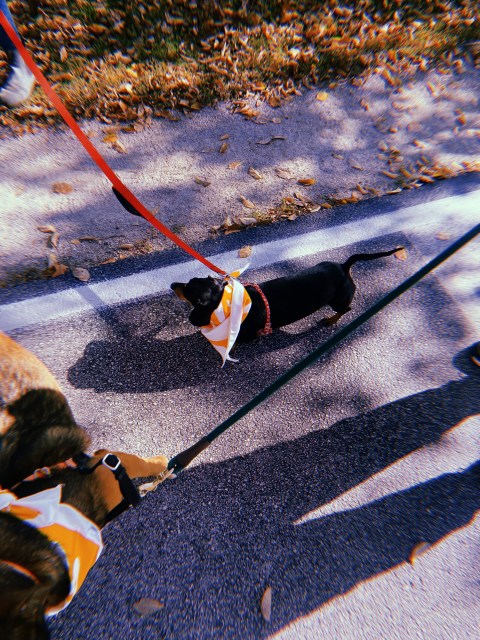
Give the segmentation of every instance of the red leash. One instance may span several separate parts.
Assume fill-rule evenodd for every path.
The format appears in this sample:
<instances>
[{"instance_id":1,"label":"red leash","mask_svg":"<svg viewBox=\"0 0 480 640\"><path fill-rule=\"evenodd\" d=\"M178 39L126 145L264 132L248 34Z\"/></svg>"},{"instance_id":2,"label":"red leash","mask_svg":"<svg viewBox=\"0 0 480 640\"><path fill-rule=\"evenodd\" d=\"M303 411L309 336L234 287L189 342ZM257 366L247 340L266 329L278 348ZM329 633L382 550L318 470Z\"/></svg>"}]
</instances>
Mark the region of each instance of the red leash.
<instances>
[{"instance_id":1,"label":"red leash","mask_svg":"<svg viewBox=\"0 0 480 640\"><path fill-rule=\"evenodd\" d=\"M226 272L221 269L197 252L158 220L153 215L135 196L118 177L81 129L50 85L19 38L1 10L0 11L0 23L35 77L68 126L93 160L112 184L113 190L122 205L131 213L142 216L163 234L178 246L205 265L211 270L221 275L226 275Z\"/></svg>"}]
</instances>

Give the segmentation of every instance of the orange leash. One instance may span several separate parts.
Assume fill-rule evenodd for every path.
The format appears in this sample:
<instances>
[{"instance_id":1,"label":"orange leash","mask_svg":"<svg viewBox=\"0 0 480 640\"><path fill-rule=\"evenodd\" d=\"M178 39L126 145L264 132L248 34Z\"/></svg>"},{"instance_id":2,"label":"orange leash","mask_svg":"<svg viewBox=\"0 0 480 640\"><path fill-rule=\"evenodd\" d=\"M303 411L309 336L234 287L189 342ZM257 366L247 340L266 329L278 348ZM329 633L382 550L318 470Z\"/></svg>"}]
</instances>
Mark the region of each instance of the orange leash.
<instances>
[{"instance_id":1,"label":"orange leash","mask_svg":"<svg viewBox=\"0 0 480 640\"><path fill-rule=\"evenodd\" d=\"M0 11L0 23L15 46L25 62L55 107L71 130L93 160L111 183L114 193L122 205L131 213L140 215L178 246L213 271L221 275L226 275L226 272L221 269L197 252L158 220L136 197L124 184L115 173L81 129L64 105L36 64L1 10Z\"/></svg>"}]
</instances>

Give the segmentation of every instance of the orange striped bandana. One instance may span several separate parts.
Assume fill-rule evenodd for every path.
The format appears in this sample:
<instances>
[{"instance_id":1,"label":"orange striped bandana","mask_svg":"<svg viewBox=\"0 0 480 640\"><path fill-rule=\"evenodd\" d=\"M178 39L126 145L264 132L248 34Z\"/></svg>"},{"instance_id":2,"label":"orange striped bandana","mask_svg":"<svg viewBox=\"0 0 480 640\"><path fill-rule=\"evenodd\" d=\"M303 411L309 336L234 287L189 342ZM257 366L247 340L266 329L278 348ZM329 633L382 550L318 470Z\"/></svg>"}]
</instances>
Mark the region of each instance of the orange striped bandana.
<instances>
[{"instance_id":1,"label":"orange striped bandana","mask_svg":"<svg viewBox=\"0 0 480 640\"><path fill-rule=\"evenodd\" d=\"M0 511L7 512L35 527L53 542L58 544L64 554L68 567L71 584L70 592L65 601L56 607L49 609L47 615L54 615L66 607L80 588L89 571L99 557L103 547L100 529L94 523L73 507L61 502L61 485L20 499L8 490L0 490Z\"/></svg>"},{"instance_id":2,"label":"orange striped bandana","mask_svg":"<svg viewBox=\"0 0 480 640\"><path fill-rule=\"evenodd\" d=\"M218 307L212 314L210 320L210 324L201 328L202 334L210 341L212 345L221 355L223 361L222 368L227 360L237 362L228 355L236 340L242 323L248 314L251 307L251 299L244 287L236 278L248 267L248 265L240 270L234 271L226 277L227 283L224 289L222 299Z\"/></svg>"}]
</instances>

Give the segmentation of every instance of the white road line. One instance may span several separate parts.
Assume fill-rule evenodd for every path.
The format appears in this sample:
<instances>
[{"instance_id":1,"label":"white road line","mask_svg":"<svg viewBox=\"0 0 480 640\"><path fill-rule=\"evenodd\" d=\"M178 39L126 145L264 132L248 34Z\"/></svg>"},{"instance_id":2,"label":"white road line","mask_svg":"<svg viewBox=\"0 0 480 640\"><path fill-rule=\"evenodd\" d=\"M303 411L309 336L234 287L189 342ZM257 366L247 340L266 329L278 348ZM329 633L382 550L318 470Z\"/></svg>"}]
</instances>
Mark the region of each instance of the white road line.
<instances>
[{"instance_id":1,"label":"white road line","mask_svg":"<svg viewBox=\"0 0 480 640\"><path fill-rule=\"evenodd\" d=\"M415 230L415 234L429 234L437 230L456 230L461 224L473 226L478 223L480 215L480 190L400 209L392 212L357 221L262 244L256 245L250 260L250 268L260 268L280 261L293 259L402 231ZM139 298L167 292L173 281L186 281L192 277L205 275L205 267L196 261L192 261L117 278L104 282L86 285L59 292L0 306L0 330L10 331L119 303L125 303ZM236 251L210 256L211 261L228 271L236 269L242 262Z\"/></svg>"}]
</instances>

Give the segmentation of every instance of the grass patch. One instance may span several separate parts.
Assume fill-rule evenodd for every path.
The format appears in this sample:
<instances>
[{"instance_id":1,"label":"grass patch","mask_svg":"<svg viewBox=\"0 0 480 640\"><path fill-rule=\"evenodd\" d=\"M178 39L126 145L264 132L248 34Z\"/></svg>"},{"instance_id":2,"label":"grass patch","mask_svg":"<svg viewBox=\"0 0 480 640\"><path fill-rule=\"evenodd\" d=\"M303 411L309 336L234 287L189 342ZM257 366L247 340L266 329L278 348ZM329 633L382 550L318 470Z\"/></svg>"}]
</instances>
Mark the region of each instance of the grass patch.
<instances>
[{"instance_id":1,"label":"grass patch","mask_svg":"<svg viewBox=\"0 0 480 640\"><path fill-rule=\"evenodd\" d=\"M345 5L335 2L252 0L247 3L240 0L154 0L148 3L119 0L17 0L10 5L23 39L44 73L57 88L70 109L79 117L98 117L108 123L143 120L151 115L166 116L173 110L195 110L225 99L242 99L257 93L273 107L292 98L301 87L326 82L332 85L341 79L361 77L374 71L382 74L394 86L433 66L461 72L467 62L479 63L480 5L476 0L446 3L442 1L362 0ZM33 124L48 127L59 118L38 88L31 103L15 110L0 109L0 124L21 131ZM7 72L4 64L0 73Z\"/></svg>"}]
</instances>

